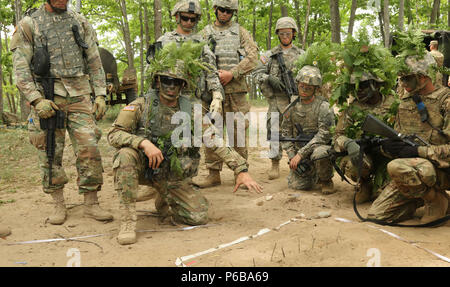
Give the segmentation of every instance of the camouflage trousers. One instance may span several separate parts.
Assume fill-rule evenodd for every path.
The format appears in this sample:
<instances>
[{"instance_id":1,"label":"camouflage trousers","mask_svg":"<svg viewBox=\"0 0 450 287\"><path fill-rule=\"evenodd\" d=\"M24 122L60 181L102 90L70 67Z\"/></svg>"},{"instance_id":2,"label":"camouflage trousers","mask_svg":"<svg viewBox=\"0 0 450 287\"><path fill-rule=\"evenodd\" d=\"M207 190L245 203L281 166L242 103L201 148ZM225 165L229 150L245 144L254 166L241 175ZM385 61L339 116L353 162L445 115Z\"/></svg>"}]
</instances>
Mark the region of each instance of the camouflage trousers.
<instances>
[{"instance_id":1,"label":"camouflage trousers","mask_svg":"<svg viewBox=\"0 0 450 287\"><path fill-rule=\"evenodd\" d=\"M318 181L322 181L323 182L331 180L333 176L333 168L331 163L328 158L317 160L317 159L325 157L328 155L328 151L331 147L327 145L318 145L314 150L309 159L313 162L312 168L304 173L300 174L298 172L291 169L288 178L288 187L292 189L305 190L311 190Z\"/></svg>"},{"instance_id":2,"label":"camouflage trousers","mask_svg":"<svg viewBox=\"0 0 450 287\"><path fill-rule=\"evenodd\" d=\"M136 200L137 192L139 184L152 186L156 189L157 193L155 204L157 211L164 217L172 216L178 222L193 225L199 225L206 224L208 220L208 201L191 183L191 178L175 181L168 180L153 182L148 181L144 176L146 161L143 153L132 148L123 148L115 153L113 160L114 180L114 185L122 204L134 204Z\"/></svg>"},{"instance_id":3,"label":"camouflage trousers","mask_svg":"<svg viewBox=\"0 0 450 287\"><path fill-rule=\"evenodd\" d=\"M226 113L230 112L237 113L241 112L244 117L250 110L250 105L246 98L246 93L236 93L234 94L225 94L223 102L223 113L225 116L223 119L225 125L226 117ZM248 152L247 148L248 142L248 137L247 133L249 125L248 120L245 120L245 128L244 132L245 138L245 146L238 146L238 128L237 119L234 122L233 139L230 134L228 135L229 143L241 156L247 160L248 156ZM214 152L214 149L210 148L205 148L205 162L208 169L217 170L222 170L223 162ZM208 109L210 107L205 107ZM225 138L224 141L225 144Z\"/></svg>"},{"instance_id":4,"label":"camouflage trousers","mask_svg":"<svg viewBox=\"0 0 450 287\"><path fill-rule=\"evenodd\" d=\"M445 192L445 190L450 188L450 175L446 174L443 170L436 169L430 161L420 158L408 158L404 159L395 159L388 164L387 170L391 178L391 183L384 188L379 196L373 203L369 211L368 216L370 218L392 222L396 222L406 220L410 218L414 215L415 210L423 205L423 198L429 191L432 188L439 192Z\"/></svg>"},{"instance_id":5,"label":"camouflage trousers","mask_svg":"<svg viewBox=\"0 0 450 287\"><path fill-rule=\"evenodd\" d=\"M49 170L48 159L46 153L46 131L41 130L39 118L33 108L28 119L29 138L32 145L36 147L38 151L39 166L41 174L43 189L44 193L51 193L57 190L62 190L68 181L68 178L62 166L63 150L64 152L66 129L69 135L76 158L76 168L78 173L77 184L79 189L79 193L83 193L91 191L99 191L103 183L103 179L102 175L103 169L98 143L101 137L101 131L97 126L94 118L91 113L92 109L92 105L90 99L90 95L75 97L62 97L55 95L54 101L61 110L65 112L65 129L57 129L55 133L55 154L52 166L52 185L49 184Z\"/></svg>"},{"instance_id":6,"label":"camouflage trousers","mask_svg":"<svg viewBox=\"0 0 450 287\"><path fill-rule=\"evenodd\" d=\"M283 97L279 97L275 96L274 97L268 98L267 99L269 106L267 114L267 120L268 118L267 127L267 133L269 133L271 128L270 123L271 113L275 113L278 112L280 116L279 118L279 122L278 129L280 137L281 135L281 125L282 121L281 114L289 103L289 99L287 96ZM269 153L269 157L273 160L281 160L283 153L281 143L279 143L279 148L277 153L272 154L271 152ZM272 150L273 143L270 143L270 151L273 151Z\"/></svg>"}]
</instances>

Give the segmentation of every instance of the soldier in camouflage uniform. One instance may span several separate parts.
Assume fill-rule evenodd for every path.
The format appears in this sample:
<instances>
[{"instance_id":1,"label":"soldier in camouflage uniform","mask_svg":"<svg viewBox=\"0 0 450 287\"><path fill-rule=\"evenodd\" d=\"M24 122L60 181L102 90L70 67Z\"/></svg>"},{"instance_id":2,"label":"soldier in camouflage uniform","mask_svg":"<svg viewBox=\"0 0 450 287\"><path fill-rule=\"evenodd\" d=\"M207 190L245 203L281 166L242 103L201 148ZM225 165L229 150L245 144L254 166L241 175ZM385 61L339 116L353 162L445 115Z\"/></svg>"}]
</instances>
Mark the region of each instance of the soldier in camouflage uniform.
<instances>
[{"instance_id":1,"label":"soldier in camouflage uniform","mask_svg":"<svg viewBox=\"0 0 450 287\"><path fill-rule=\"evenodd\" d=\"M444 55L439 51L438 46L438 41L436 40L431 40L430 43L429 47L430 49L430 54L432 55L436 62L438 67L443 67L444 61ZM443 82L443 76L439 71L437 74L436 72L435 86L440 87L442 86Z\"/></svg>"},{"instance_id":2,"label":"soldier in camouflage uniform","mask_svg":"<svg viewBox=\"0 0 450 287\"><path fill-rule=\"evenodd\" d=\"M435 162L433 153L438 152L442 158L448 157L442 155L447 148L420 148L421 156L431 157L435 166L428 160L416 158L417 154L405 152L405 148L395 148L399 145L394 141L387 141L382 146L383 151L394 158L403 157L407 159L399 159L391 161L387 166L387 170L392 179L390 184L384 188L381 194L373 203L369 211L369 218L393 222L405 220L412 217L417 208L425 203L425 215L421 218L421 223L427 223L446 215L448 198L445 190L450 188L450 180L448 171L438 168L440 164ZM417 56L410 56L405 59L405 63L408 69L400 73L401 82L407 93L402 97L396 118L395 129L400 133L406 135L416 134L426 141L433 145L448 145L450 141L450 91L445 87L438 88L433 85L430 74L432 72L431 67L437 64L430 54L426 53L422 60Z\"/></svg>"},{"instance_id":3,"label":"soldier in camouflage uniform","mask_svg":"<svg viewBox=\"0 0 450 287\"><path fill-rule=\"evenodd\" d=\"M284 85L281 79L281 73L278 61L274 55L282 53L284 60L287 69L291 70L297 59L304 51L293 44L298 28L295 20L290 17L281 17L276 24L276 33L279 38L280 44L260 57L260 63L253 73L257 82L259 85L263 94L266 98L269 104L268 117L274 112L281 113L290 102L290 98L283 87ZM272 166L268 173L269 180L279 178L279 163L282 157L282 149L281 145L277 154L271 154Z\"/></svg>"},{"instance_id":4,"label":"soldier in camouflage uniform","mask_svg":"<svg viewBox=\"0 0 450 287\"><path fill-rule=\"evenodd\" d=\"M159 71L155 74L154 82L156 90L150 90L146 96L138 99L122 109L108 135L108 140L111 145L118 149L113 159L114 178L115 188L119 196L122 222L118 240L119 244L131 244L136 242L136 235L135 230L137 218L135 208L136 192L139 184L151 185L159 192L155 202L156 208L163 218L170 217L173 221L192 225L206 224L208 220L208 201L199 191L191 185L191 178L196 175L200 159L199 148L182 146L176 149L176 156L180 164L180 169L175 169L172 164L173 159L163 153L154 143L168 136L178 126L171 124L172 116L179 111L194 115L190 99L180 95L183 89L187 84L182 68L183 62L179 59L177 66L167 71ZM232 149L227 147L214 148L214 152L236 173L236 185L234 191L242 184L261 193L261 188L248 174L246 161ZM151 181L145 175L147 167L155 171ZM145 156L149 159L147 164Z\"/></svg>"},{"instance_id":5,"label":"soldier in camouflage uniform","mask_svg":"<svg viewBox=\"0 0 450 287\"><path fill-rule=\"evenodd\" d=\"M356 117L355 112L368 112L375 115L382 116L388 112L394 100L393 96L385 96L380 91L383 81L375 77L368 72L364 72L359 81L359 87L356 93L356 98L353 98L349 104L353 107L345 110L339 114L338 120L333 138L334 151L341 152L347 151L348 155L343 157L340 162L340 167L343 172L355 182L358 180L358 160L360 147L354 140L346 136L346 129L351 126L355 125ZM373 176L376 169L374 165L374 160L379 160L381 155L379 154L364 154L363 163L361 173L361 185L359 191L356 195L356 202L360 203L366 202L377 196L373 191ZM356 77L352 73L350 81L351 85L356 85Z\"/></svg>"},{"instance_id":6,"label":"soldier in camouflage uniform","mask_svg":"<svg viewBox=\"0 0 450 287\"><path fill-rule=\"evenodd\" d=\"M330 149L331 135L330 129L334 126L334 112L329 108L329 103L321 97L316 96L322 83L322 79L320 71L317 67L309 66L304 66L299 72L296 78L298 86L300 101L286 113L282 123L281 131L283 137L293 138L298 136L298 132L294 125L300 124L305 136L312 136L311 140L302 146L298 143L288 142L283 142L282 147L286 151L289 158L290 173L288 179L288 186L293 189L311 190L317 182L321 187L323 194L330 194L335 192L332 179L333 175L333 168L327 156ZM307 168L302 168L302 162L313 161Z\"/></svg>"},{"instance_id":7,"label":"soldier in camouflage uniform","mask_svg":"<svg viewBox=\"0 0 450 287\"><path fill-rule=\"evenodd\" d=\"M223 101L222 110L224 115L228 112L247 114L250 109L250 105L246 99L247 87L245 76L253 70L257 64L257 53L258 49L256 44L247 30L235 22L231 21L232 17L238 10L238 0L213 0L213 6L216 16L216 21L212 24L208 25L200 32L204 38L208 41L216 57L217 67L219 70L219 78L224 90L225 96ZM195 179L194 183L201 188L215 186L221 184L220 173L222 166L222 161L213 153L211 149L205 148L205 161L210 174L205 180L199 180ZM248 121L245 121L245 141L244 146L237 142L238 138L238 125L235 120L234 129L234 140L231 139L231 132L229 136L229 142L240 155L246 159L248 158L247 141Z\"/></svg>"},{"instance_id":8,"label":"soldier in camouflage uniform","mask_svg":"<svg viewBox=\"0 0 450 287\"><path fill-rule=\"evenodd\" d=\"M77 158L76 165L78 176L77 182L79 189L79 193L84 195L85 201L84 215L100 220L112 220L112 215L99 207L97 193L101 188L103 181L102 175L103 171L100 152L97 145L102 133L96 124L93 113L98 121L104 115L106 108L105 101L106 89L105 76L99 55L95 33L92 27L84 17L72 11L67 11L67 1L48 0L37 11L21 20L17 26L11 42L11 49L13 53L13 61L17 87L30 103L33 108L30 114L28 128L30 132L30 141L37 148L44 192L52 195L56 205L55 214L48 219L51 224L63 224L66 218L66 209L64 204L63 187L69 181L62 166L63 151L65 143L65 132L68 131ZM54 102L44 98L43 89L38 77L33 70L33 55L35 48L47 46L50 60L50 74L55 79L54 88ZM65 129L57 129L55 133L56 148L52 172L52 184L49 184L49 168L46 153L46 131L41 129L39 119L46 119L55 115L55 110L62 110L66 113ZM88 47L84 48L76 41L72 30L73 26L78 26L80 37ZM92 91L96 95L94 107L90 102Z\"/></svg>"}]
</instances>

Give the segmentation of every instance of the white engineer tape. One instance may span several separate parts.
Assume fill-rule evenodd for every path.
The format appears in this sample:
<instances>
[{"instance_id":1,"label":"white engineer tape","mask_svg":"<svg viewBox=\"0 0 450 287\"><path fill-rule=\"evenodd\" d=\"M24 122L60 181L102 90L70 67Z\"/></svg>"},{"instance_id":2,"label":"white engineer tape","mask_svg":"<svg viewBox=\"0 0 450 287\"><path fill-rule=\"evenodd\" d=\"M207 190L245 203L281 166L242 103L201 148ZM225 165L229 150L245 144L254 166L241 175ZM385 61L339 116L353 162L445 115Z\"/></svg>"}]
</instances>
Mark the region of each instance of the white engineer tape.
<instances>
[{"instance_id":1,"label":"white engineer tape","mask_svg":"<svg viewBox=\"0 0 450 287\"><path fill-rule=\"evenodd\" d=\"M433 255L446 262L450 263L450 259L431 250L423 247L415 243L403 238L400 236L396 234L381 228L380 227L366 224L368 226L372 228L380 231L390 236L399 240L407 243L415 247L423 250ZM353 221L343 218L335 218L336 221L344 222L348 223Z\"/></svg>"}]
</instances>

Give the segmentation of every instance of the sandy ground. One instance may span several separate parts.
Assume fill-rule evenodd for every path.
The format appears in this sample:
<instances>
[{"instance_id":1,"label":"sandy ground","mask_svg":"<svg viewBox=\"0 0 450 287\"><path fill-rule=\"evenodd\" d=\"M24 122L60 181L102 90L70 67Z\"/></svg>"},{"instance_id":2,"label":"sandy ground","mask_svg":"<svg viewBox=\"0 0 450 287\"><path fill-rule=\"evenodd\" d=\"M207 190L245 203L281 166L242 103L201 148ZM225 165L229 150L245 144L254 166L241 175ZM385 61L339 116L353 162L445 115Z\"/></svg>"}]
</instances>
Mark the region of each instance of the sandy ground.
<instances>
[{"instance_id":1,"label":"sandy ground","mask_svg":"<svg viewBox=\"0 0 450 287\"><path fill-rule=\"evenodd\" d=\"M67 266L78 260L82 266L176 266L177 258L184 259L183 264L189 266L258 266L358 266L362 267L370 265L393 266L450 266L447 262L428 251L450 258L450 223L438 228L413 228L383 227L358 221L352 209L352 187L335 176L334 181L337 193L326 196L317 191L294 191L287 187L288 166L286 155L281 162L281 178L269 182L266 172L270 165L270 160L260 158L258 149L250 148L250 174L264 186L264 194L248 193L242 190L233 195L233 172L224 167L221 186L202 190L210 203L210 226L180 231L182 227L159 223L154 213L154 199L138 203L139 216L137 229L143 231L138 233L138 243L128 246L120 246L116 240L119 228L118 198L114 191L111 159L114 151L106 142L105 136L109 123L100 123L105 135L101 139L105 183L99 195L102 207L112 212L116 218L113 222L103 223L83 217L82 196L77 195L75 161L71 148L66 149L64 164L71 183L66 185L65 196L69 209L66 223L60 226L46 225L45 220L52 210L52 198L41 191L38 169L33 168L23 177L0 185L0 200L13 202L0 204L0 222L12 228L13 234L0 240L0 266ZM17 161L9 161L7 157L1 159L3 165L13 165L18 171L20 166L36 167L37 158L35 154ZM68 238L89 235L102 235L97 237L42 243L11 245L18 242L43 239ZM320 211L332 212L330 218L315 218ZM269 232L247 239L242 237L254 235L267 228ZM361 213L366 214L369 204L360 205ZM210 249L210 252L190 258L185 257ZM379 227L401 237L396 238L380 230ZM198 175L205 176L207 172L203 165ZM341 222L335 218L345 218L352 222ZM25 135L22 139L24 145L29 144ZM242 242L226 245L242 238ZM407 223L419 222L412 219Z\"/></svg>"}]
</instances>

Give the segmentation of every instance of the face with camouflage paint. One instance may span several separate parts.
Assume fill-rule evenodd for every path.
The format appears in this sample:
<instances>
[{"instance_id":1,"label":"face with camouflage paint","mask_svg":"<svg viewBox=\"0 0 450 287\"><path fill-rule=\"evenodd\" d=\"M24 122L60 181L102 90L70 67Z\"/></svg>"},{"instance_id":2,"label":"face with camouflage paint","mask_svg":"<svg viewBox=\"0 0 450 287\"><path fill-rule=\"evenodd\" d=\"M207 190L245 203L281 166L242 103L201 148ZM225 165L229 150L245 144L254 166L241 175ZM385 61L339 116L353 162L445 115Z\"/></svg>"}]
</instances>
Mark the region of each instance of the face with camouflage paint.
<instances>
[{"instance_id":1,"label":"face with camouflage paint","mask_svg":"<svg viewBox=\"0 0 450 287\"><path fill-rule=\"evenodd\" d=\"M184 81L180 79L170 77L166 76L159 76L158 82L160 92L162 97L168 101L173 102L171 101L176 101L179 96L180 92L184 85Z\"/></svg>"}]
</instances>

